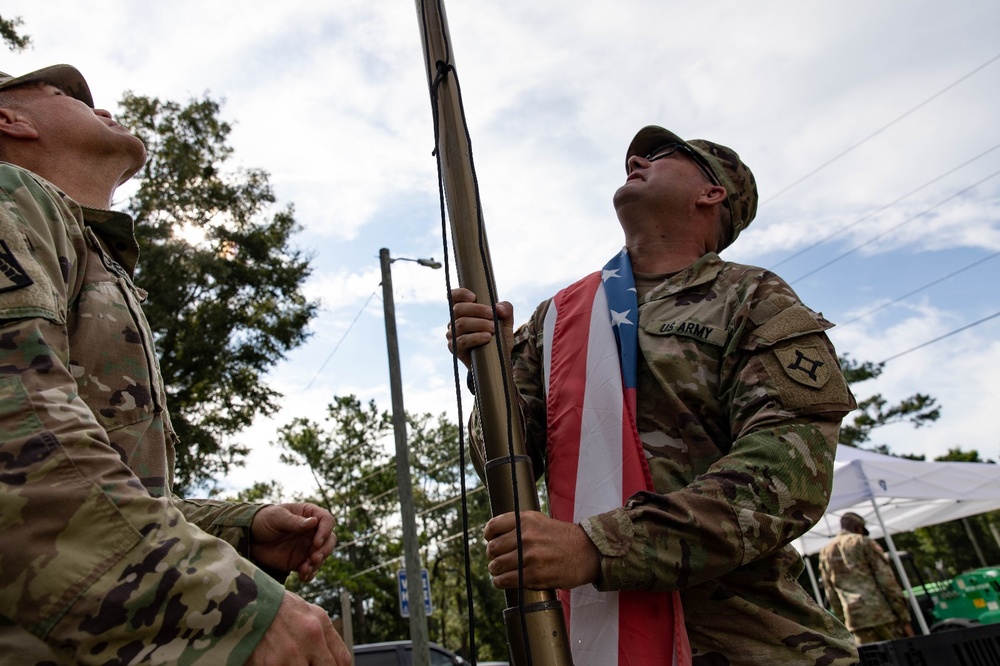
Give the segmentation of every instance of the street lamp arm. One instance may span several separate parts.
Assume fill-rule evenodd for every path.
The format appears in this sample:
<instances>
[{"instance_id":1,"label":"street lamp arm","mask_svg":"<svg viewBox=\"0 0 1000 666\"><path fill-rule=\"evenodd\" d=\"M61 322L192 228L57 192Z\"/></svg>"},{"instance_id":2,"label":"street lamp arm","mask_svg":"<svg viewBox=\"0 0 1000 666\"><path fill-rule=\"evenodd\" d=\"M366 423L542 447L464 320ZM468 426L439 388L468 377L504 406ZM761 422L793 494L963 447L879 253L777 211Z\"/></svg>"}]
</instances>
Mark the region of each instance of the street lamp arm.
<instances>
[{"instance_id":1,"label":"street lamp arm","mask_svg":"<svg viewBox=\"0 0 1000 666\"><path fill-rule=\"evenodd\" d=\"M438 269L442 267L442 264L433 258L417 258L417 259L402 257L390 257L388 262L393 263L397 261L409 261L417 263L422 266L428 267L434 269Z\"/></svg>"}]
</instances>

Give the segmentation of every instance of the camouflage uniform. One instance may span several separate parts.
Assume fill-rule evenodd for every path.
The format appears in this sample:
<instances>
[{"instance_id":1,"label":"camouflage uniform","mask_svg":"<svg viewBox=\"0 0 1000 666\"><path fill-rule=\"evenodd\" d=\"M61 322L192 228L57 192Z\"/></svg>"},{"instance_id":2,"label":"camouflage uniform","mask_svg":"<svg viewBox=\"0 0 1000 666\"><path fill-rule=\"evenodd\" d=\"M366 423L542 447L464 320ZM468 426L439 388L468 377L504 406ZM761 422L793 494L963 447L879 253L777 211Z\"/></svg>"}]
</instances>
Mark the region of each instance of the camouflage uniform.
<instances>
[{"instance_id":1,"label":"camouflage uniform","mask_svg":"<svg viewBox=\"0 0 1000 666\"><path fill-rule=\"evenodd\" d=\"M784 281L763 269L724 262L712 252L680 273L657 282L644 294L638 274L639 298L638 426L656 493L636 493L623 507L581 522L601 553L599 590L680 590L695 664L853 664L859 659L851 635L796 583L803 563L789 543L812 527L828 505L839 422L855 405L825 331L833 325L804 306ZM542 329L549 301L545 301L516 333L512 356L527 432L527 443L538 474L545 468L546 423ZM474 441L481 445L477 415L473 416Z\"/></svg>"},{"instance_id":2,"label":"camouflage uniform","mask_svg":"<svg viewBox=\"0 0 1000 666\"><path fill-rule=\"evenodd\" d=\"M276 616L285 588L248 561L249 526L259 505L180 500L170 493L175 437L166 411L164 389L148 325L139 305L146 295L130 281L138 255L131 219L126 214L82 207L46 181L19 167L0 164L0 495L0 664L122 664L139 662L189 664L243 664Z\"/></svg>"},{"instance_id":3,"label":"camouflage uniform","mask_svg":"<svg viewBox=\"0 0 1000 666\"><path fill-rule=\"evenodd\" d=\"M905 637L910 616L906 598L878 543L862 535L844 530L822 549L819 558L820 572L831 609L836 616L844 622L859 644Z\"/></svg>"}]
</instances>

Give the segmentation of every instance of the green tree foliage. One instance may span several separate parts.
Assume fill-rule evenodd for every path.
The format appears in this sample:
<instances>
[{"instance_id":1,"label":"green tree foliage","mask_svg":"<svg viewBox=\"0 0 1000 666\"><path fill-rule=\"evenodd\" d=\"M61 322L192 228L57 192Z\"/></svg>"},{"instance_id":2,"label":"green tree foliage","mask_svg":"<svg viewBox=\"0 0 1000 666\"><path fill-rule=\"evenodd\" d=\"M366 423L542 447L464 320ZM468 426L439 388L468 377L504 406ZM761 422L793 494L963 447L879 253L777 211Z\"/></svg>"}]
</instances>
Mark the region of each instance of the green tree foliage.
<instances>
[{"instance_id":1,"label":"green tree foliage","mask_svg":"<svg viewBox=\"0 0 1000 666\"><path fill-rule=\"evenodd\" d=\"M315 488L298 496L325 506L336 517L338 546L311 584L291 583L298 593L327 609L335 617L340 615L339 590L347 589L353 603L352 622L355 643L409 638L408 622L400 618L396 571L404 567L392 424L390 416L371 401L364 404L354 396L336 397L322 423L298 418L280 432L283 462L308 468L316 482ZM444 417L407 415L409 457L422 561L431 578L433 613L428 619L430 639L471 657L460 493L462 468L458 451L458 428ZM488 496L467 463L468 522L478 658L505 658L506 651L502 617L505 597L490 585L481 533L489 515Z\"/></svg>"},{"instance_id":2,"label":"green tree foliage","mask_svg":"<svg viewBox=\"0 0 1000 666\"><path fill-rule=\"evenodd\" d=\"M280 395L263 382L265 373L307 337L306 327L316 308L300 291L310 271L308 258L289 244L298 227L291 206L275 211L275 197L265 170L231 168L232 149L227 143L231 126L219 118L220 104L208 98L190 100L187 105L126 93L122 101L119 120L145 142L149 158L137 178L137 189L125 207L136 219L136 232L142 254L136 282L150 293L144 307L155 337L175 429L179 436L176 473L178 493L193 485L210 483L247 455L246 447L225 445L226 438L249 426L256 416L275 413Z\"/></svg>"},{"instance_id":3,"label":"green tree foliage","mask_svg":"<svg viewBox=\"0 0 1000 666\"><path fill-rule=\"evenodd\" d=\"M0 15L0 37L6 44L9 50L16 52L24 51L31 43L31 37L18 33L18 28L23 25L23 21L19 16L12 19L5 19Z\"/></svg>"},{"instance_id":4,"label":"green tree foliage","mask_svg":"<svg viewBox=\"0 0 1000 666\"><path fill-rule=\"evenodd\" d=\"M936 421L941 414L935 398L925 394L916 393L894 405L889 406L880 393L858 402L859 414L846 418L840 430L839 443L857 447L870 441L872 431L886 425L906 421L918 428ZM848 383L853 386L867 380L876 378L882 373L884 364L877 364L869 362L860 363L845 355L840 360L841 369ZM885 447L874 447L882 452L887 452Z\"/></svg>"}]
</instances>

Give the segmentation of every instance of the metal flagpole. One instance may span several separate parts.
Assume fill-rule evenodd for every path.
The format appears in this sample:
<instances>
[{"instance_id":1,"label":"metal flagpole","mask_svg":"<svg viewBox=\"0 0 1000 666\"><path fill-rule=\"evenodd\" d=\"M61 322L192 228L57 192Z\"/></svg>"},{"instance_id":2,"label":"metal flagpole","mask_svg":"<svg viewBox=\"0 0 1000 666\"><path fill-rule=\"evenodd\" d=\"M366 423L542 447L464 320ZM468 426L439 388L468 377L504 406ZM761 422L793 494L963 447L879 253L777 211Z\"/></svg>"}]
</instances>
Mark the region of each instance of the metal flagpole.
<instances>
[{"instance_id":1,"label":"metal flagpole","mask_svg":"<svg viewBox=\"0 0 1000 666\"><path fill-rule=\"evenodd\" d=\"M496 291L472 162L470 141L462 107L445 13L441 0L417 0L416 4L434 113L438 157L440 161L460 285L475 293L479 302L496 304ZM486 447L486 483L493 515L516 511L539 510L539 503L531 461L526 452L522 419L516 404L516 393L508 351L499 334L491 343L472 352L472 361L477 401ZM541 666L567 665L572 663L562 606L553 590L506 590L505 628L511 659L515 665L534 664Z\"/></svg>"}]
</instances>

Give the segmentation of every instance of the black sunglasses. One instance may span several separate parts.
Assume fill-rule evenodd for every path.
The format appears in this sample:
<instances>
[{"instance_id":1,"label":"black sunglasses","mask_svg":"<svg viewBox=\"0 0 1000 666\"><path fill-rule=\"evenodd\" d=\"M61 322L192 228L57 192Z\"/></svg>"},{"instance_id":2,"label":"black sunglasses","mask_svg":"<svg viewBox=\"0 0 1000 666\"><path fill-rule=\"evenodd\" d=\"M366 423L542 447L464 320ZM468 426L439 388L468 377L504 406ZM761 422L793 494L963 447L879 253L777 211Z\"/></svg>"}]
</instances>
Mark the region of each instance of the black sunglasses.
<instances>
[{"instance_id":1,"label":"black sunglasses","mask_svg":"<svg viewBox=\"0 0 1000 666\"><path fill-rule=\"evenodd\" d=\"M708 166L703 162L703 158L692 149L686 145L675 143L662 146L645 156L645 159L650 162L669 157L679 150L685 154L696 163L713 185L721 186L721 184Z\"/></svg>"}]
</instances>

